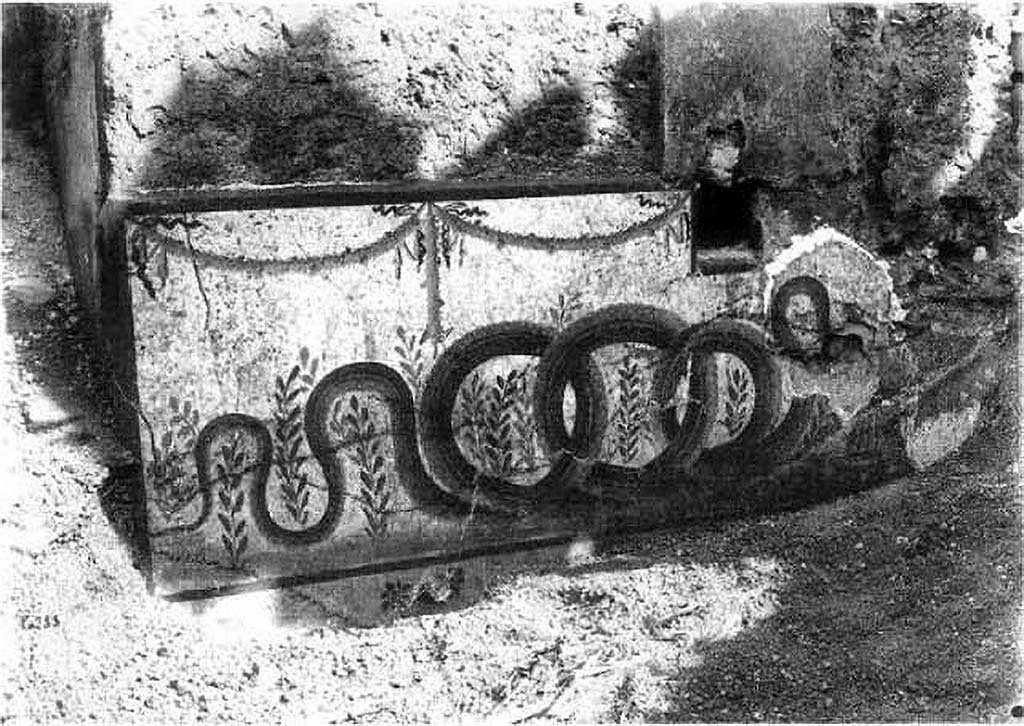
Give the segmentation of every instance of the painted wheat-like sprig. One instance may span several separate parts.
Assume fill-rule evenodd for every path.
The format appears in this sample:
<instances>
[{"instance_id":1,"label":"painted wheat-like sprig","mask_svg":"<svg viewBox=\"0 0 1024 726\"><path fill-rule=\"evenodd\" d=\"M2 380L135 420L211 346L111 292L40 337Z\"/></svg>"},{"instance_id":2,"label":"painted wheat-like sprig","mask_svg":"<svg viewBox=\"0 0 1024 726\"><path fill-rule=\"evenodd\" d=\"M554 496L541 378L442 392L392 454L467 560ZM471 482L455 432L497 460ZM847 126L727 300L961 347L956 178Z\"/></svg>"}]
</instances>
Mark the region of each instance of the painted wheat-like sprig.
<instances>
[{"instance_id":1,"label":"painted wheat-like sprig","mask_svg":"<svg viewBox=\"0 0 1024 726\"><path fill-rule=\"evenodd\" d=\"M618 403L612 420L614 429L613 438L613 453L624 463L634 462L640 455L645 438L645 429L650 407L649 393L640 363L632 354L626 354L616 371Z\"/></svg>"},{"instance_id":2,"label":"painted wheat-like sprig","mask_svg":"<svg viewBox=\"0 0 1024 726\"><path fill-rule=\"evenodd\" d=\"M347 404L341 401L336 402L332 416L331 427L342 442L347 455L358 471L359 487L356 497L365 519L364 532L375 542L388 536L390 529L392 493L384 456L383 437L384 429L366 404L360 401L356 395L352 395Z\"/></svg>"},{"instance_id":3,"label":"painted wheat-like sprig","mask_svg":"<svg viewBox=\"0 0 1024 726\"><path fill-rule=\"evenodd\" d=\"M245 493L242 483L250 461L240 433L236 433L216 452L217 460L214 467L217 485L218 505L217 519L221 527L221 541L228 556L229 565L233 568L237 568L248 546L247 524L243 511L245 500Z\"/></svg>"},{"instance_id":4,"label":"painted wheat-like sprig","mask_svg":"<svg viewBox=\"0 0 1024 726\"><path fill-rule=\"evenodd\" d=\"M746 426L753 407L754 399L753 383L746 366L741 364L726 364L726 394L724 404L724 423L731 439L737 437Z\"/></svg>"},{"instance_id":5,"label":"painted wheat-like sprig","mask_svg":"<svg viewBox=\"0 0 1024 726\"><path fill-rule=\"evenodd\" d=\"M311 483L303 467L310 457L302 429L302 419L306 397L315 382L319 359L315 357L311 358L308 348L302 347L299 354L299 363L293 366L286 376L277 375L274 396L274 448L273 459L285 508L291 518L300 525L305 525L309 518L309 502Z\"/></svg>"}]
</instances>

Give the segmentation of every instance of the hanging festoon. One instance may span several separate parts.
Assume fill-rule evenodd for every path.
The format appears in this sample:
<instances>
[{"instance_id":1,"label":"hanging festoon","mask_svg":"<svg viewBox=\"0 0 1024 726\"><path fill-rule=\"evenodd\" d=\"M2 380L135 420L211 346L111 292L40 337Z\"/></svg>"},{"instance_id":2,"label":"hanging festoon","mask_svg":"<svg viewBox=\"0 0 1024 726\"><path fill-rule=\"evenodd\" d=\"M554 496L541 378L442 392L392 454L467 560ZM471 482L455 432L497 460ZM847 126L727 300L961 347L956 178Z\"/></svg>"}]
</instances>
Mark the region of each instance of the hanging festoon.
<instances>
[{"instance_id":1,"label":"hanging festoon","mask_svg":"<svg viewBox=\"0 0 1024 726\"><path fill-rule=\"evenodd\" d=\"M463 235L500 246L514 246L546 250L569 249L593 249L615 246L647 238L661 239L667 248L670 244L683 246L689 244L689 227L688 223L689 207L688 197L684 197L669 208L650 218L621 230L603 234L581 235L574 237L546 236L497 229L475 220L482 218L484 214L467 214L464 207L430 205L430 212L436 216L439 228L448 230L445 234Z\"/></svg>"}]
</instances>

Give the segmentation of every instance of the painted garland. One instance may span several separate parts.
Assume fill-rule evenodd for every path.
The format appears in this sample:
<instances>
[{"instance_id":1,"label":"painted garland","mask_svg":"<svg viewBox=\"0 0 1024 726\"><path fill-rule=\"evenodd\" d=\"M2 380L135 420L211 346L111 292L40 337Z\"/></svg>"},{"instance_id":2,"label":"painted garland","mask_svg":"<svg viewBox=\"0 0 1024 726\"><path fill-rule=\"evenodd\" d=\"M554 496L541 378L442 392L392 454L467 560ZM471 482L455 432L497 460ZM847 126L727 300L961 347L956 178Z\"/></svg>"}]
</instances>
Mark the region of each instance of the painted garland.
<instances>
[{"instance_id":1,"label":"painted garland","mask_svg":"<svg viewBox=\"0 0 1024 726\"><path fill-rule=\"evenodd\" d=\"M282 258L264 258L218 253L197 249L187 242L156 229L156 223L138 224L129 236L136 265L159 252L189 257L203 266L277 268L285 268L362 263L389 252L405 250L412 258L422 260L425 250L411 251L405 243L414 233L422 233L421 227L432 222L442 234L464 235L501 246L507 245L546 250L590 249L615 246L652 236L661 236L667 243L688 244L690 234L689 225L688 197L684 197L668 209L652 217L621 230L605 234L574 237L543 236L499 230L479 223L467 221L443 206L429 202L421 205L397 226L369 245L336 253Z\"/></svg>"}]
</instances>

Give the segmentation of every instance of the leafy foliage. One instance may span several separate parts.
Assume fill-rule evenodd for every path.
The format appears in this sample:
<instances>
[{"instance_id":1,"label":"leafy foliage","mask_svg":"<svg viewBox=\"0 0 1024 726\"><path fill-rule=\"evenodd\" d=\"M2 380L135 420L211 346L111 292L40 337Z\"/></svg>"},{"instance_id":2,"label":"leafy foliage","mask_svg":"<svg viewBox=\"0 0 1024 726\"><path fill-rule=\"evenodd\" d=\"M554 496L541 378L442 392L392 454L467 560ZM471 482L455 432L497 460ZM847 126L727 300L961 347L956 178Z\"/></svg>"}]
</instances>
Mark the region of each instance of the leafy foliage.
<instances>
[{"instance_id":1,"label":"leafy foliage","mask_svg":"<svg viewBox=\"0 0 1024 726\"><path fill-rule=\"evenodd\" d=\"M641 208L663 211L672 207L677 201L662 194L655 194L637 193L637 200Z\"/></svg>"},{"instance_id":2,"label":"leafy foliage","mask_svg":"<svg viewBox=\"0 0 1024 726\"><path fill-rule=\"evenodd\" d=\"M188 399L182 403L173 395L168 402L172 413L169 419L169 428L161 437L158 445L153 447L152 459L147 466L147 475L153 485L156 503L165 516L170 516L187 506L199 493L199 486L194 471L190 471L190 458L199 432L199 413Z\"/></svg>"},{"instance_id":3,"label":"leafy foliage","mask_svg":"<svg viewBox=\"0 0 1024 726\"><path fill-rule=\"evenodd\" d=\"M461 267L465 258L465 249L464 238L448 225L443 223L438 225L438 249L446 268L451 268L451 259L453 250L458 242L458 262ZM466 221L472 221L476 219L481 219L487 216L488 212L480 207L462 202L452 202L444 205L443 209L450 214Z\"/></svg>"},{"instance_id":4,"label":"leafy foliage","mask_svg":"<svg viewBox=\"0 0 1024 726\"><path fill-rule=\"evenodd\" d=\"M484 460L493 473L501 475L508 475L514 472L513 461L516 443L513 428L515 412L514 403L521 379L518 370L512 369L506 377L498 374L485 399L485 414L482 436L482 451Z\"/></svg>"},{"instance_id":5,"label":"leafy foliage","mask_svg":"<svg viewBox=\"0 0 1024 726\"><path fill-rule=\"evenodd\" d=\"M221 528L221 541L228 555L230 567L237 568L248 546L248 536L246 532L246 521L242 512L245 500L245 493L241 483L250 464L240 433L235 433L225 445L221 446L217 454L219 460L215 465L215 481L219 483L218 496L219 509L217 515Z\"/></svg>"},{"instance_id":6,"label":"leafy foliage","mask_svg":"<svg viewBox=\"0 0 1024 726\"><path fill-rule=\"evenodd\" d=\"M372 205L371 210L375 213L384 217L392 216L397 217L410 215L416 211L416 205L412 204L384 205Z\"/></svg>"},{"instance_id":7,"label":"leafy foliage","mask_svg":"<svg viewBox=\"0 0 1024 726\"><path fill-rule=\"evenodd\" d=\"M505 376L497 375L489 386L486 378L478 371L461 387L453 414L453 423L464 449L483 471L492 476L507 477L536 470L542 462L538 451L536 425L530 413L530 401L534 368L532 364L520 369L514 368Z\"/></svg>"},{"instance_id":8,"label":"leafy foliage","mask_svg":"<svg viewBox=\"0 0 1024 726\"><path fill-rule=\"evenodd\" d=\"M461 237L449 226L442 224L437 226L437 232L438 250L440 254L440 260L444 262L446 268L450 269L451 263L452 252L458 239L459 245L459 264L461 265L464 260L464 242Z\"/></svg>"},{"instance_id":9,"label":"leafy foliage","mask_svg":"<svg viewBox=\"0 0 1024 726\"><path fill-rule=\"evenodd\" d=\"M475 205L470 205L465 202L457 201L443 205L443 209L447 212L460 218L467 220L483 218L487 216L488 212L480 207Z\"/></svg>"},{"instance_id":10,"label":"leafy foliage","mask_svg":"<svg viewBox=\"0 0 1024 726\"><path fill-rule=\"evenodd\" d=\"M561 332L565 327L576 315L582 308L581 293L577 291L570 291L567 293L560 293L556 305L549 307L548 311L549 317L557 331Z\"/></svg>"},{"instance_id":11,"label":"leafy foliage","mask_svg":"<svg viewBox=\"0 0 1024 726\"><path fill-rule=\"evenodd\" d=\"M396 326L396 333L400 343L393 348L398 357L399 366L415 397L419 396L426 374L426 363L425 348L428 337L428 332L426 328L418 335L411 331L407 332L403 326Z\"/></svg>"},{"instance_id":12,"label":"leafy foliage","mask_svg":"<svg viewBox=\"0 0 1024 726\"><path fill-rule=\"evenodd\" d=\"M309 497L310 481L303 467L310 458L302 430L302 417L306 396L314 384L319 358L311 358L307 347L300 349L299 361L285 377L276 376L274 423L274 464L279 480L286 511L297 524L305 525L309 518Z\"/></svg>"},{"instance_id":13,"label":"leafy foliage","mask_svg":"<svg viewBox=\"0 0 1024 726\"><path fill-rule=\"evenodd\" d=\"M612 420L614 428L613 449L614 454L625 463L633 462L640 454L645 438L648 434L645 424L648 417L650 403L649 392L639 360L627 353L616 372L618 381L618 405Z\"/></svg>"},{"instance_id":14,"label":"leafy foliage","mask_svg":"<svg viewBox=\"0 0 1024 726\"><path fill-rule=\"evenodd\" d=\"M337 401L329 424L351 461L358 468L359 490L356 497L366 520L364 531L374 542L388 536L391 513L391 494L383 454L382 437L384 430L366 405L362 403L356 395L351 395L346 411L343 401Z\"/></svg>"},{"instance_id":15,"label":"leafy foliage","mask_svg":"<svg viewBox=\"0 0 1024 726\"><path fill-rule=\"evenodd\" d=\"M724 423L728 431L730 438L735 438L746 426L752 411L754 402L753 382L748 369L743 363L726 365L726 393L724 403Z\"/></svg>"},{"instance_id":16,"label":"leafy foliage","mask_svg":"<svg viewBox=\"0 0 1024 726\"><path fill-rule=\"evenodd\" d=\"M418 400L431 365L434 359L439 355L444 342L452 332L451 328L442 329L439 340L434 341L433 351L429 349L427 344L430 338L429 329L425 327L418 335L412 331L408 331L400 324L396 329L396 334L400 342L393 349L398 357L398 365L414 396Z\"/></svg>"},{"instance_id":17,"label":"leafy foliage","mask_svg":"<svg viewBox=\"0 0 1024 726\"><path fill-rule=\"evenodd\" d=\"M181 226L186 232L204 226L201 220L175 216L148 215L134 219L135 227L130 234L128 239L130 246L130 258L135 267L135 273L151 299L157 299L157 292L165 287L168 276L168 267L166 243L167 238L158 232L158 227L169 231ZM158 279L159 285L154 284L151 273Z\"/></svg>"}]
</instances>

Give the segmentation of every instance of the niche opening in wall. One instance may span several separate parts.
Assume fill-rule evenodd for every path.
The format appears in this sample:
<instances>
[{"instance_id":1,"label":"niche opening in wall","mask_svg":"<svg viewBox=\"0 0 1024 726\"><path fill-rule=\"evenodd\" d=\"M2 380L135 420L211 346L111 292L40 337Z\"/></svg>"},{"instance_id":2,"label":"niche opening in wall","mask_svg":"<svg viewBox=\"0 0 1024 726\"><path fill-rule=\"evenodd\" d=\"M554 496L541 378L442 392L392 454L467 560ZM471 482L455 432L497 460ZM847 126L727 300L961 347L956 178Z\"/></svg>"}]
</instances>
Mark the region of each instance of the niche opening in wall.
<instances>
[{"instance_id":1,"label":"niche opening in wall","mask_svg":"<svg viewBox=\"0 0 1024 726\"><path fill-rule=\"evenodd\" d=\"M695 256L694 267L703 274L746 271L760 265L763 245L763 229L756 213L759 181L743 175L741 159L746 142L746 132L742 120L735 120L725 127L708 127L705 157L699 171L699 181L693 193L693 236Z\"/></svg>"}]
</instances>

